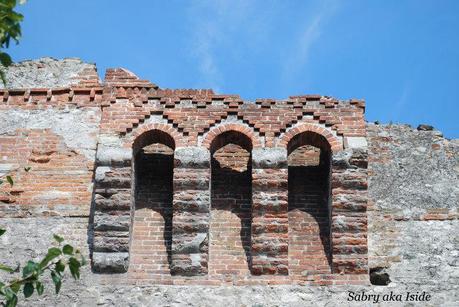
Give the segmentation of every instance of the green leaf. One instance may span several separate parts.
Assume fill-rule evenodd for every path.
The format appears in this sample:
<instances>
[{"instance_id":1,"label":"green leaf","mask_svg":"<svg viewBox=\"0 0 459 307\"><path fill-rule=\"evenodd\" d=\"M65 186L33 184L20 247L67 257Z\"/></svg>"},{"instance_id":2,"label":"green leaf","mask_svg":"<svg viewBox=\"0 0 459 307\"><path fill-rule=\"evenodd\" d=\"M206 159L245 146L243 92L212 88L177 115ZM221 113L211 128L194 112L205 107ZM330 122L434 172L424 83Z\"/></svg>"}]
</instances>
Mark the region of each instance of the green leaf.
<instances>
[{"instance_id":1,"label":"green leaf","mask_svg":"<svg viewBox=\"0 0 459 307\"><path fill-rule=\"evenodd\" d=\"M15 185L14 184L14 182L11 176L9 175L7 176L6 177L6 178L8 182L10 185L11 186Z\"/></svg>"},{"instance_id":2,"label":"green leaf","mask_svg":"<svg viewBox=\"0 0 459 307\"><path fill-rule=\"evenodd\" d=\"M54 234L53 236L55 240L59 243L62 243L64 240L64 238L63 238L58 235Z\"/></svg>"},{"instance_id":3,"label":"green leaf","mask_svg":"<svg viewBox=\"0 0 459 307\"><path fill-rule=\"evenodd\" d=\"M8 301L9 300L15 295L15 291L14 293L13 291L10 287L6 287L5 289L4 287L5 293L5 297Z\"/></svg>"},{"instance_id":4,"label":"green leaf","mask_svg":"<svg viewBox=\"0 0 459 307\"><path fill-rule=\"evenodd\" d=\"M79 270L81 265L79 261L76 258L72 257L70 258L69 259L69 267L71 274L74 279L78 279L80 278L80 274Z\"/></svg>"},{"instance_id":5,"label":"green leaf","mask_svg":"<svg viewBox=\"0 0 459 307\"><path fill-rule=\"evenodd\" d=\"M0 236L4 234L6 231L6 229L0 228Z\"/></svg>"},{"instance_id":6,"label":"green leaf","mask_svg":"<svg viewBox=\"0 0 459 307\"><path fill-rule=\"evenodd\" d=\"M72 255L73 253L73 247L71 245L65 244L67 245L64 245L63 249L63 253L67 255Z\"/></svg>"},{"instance_id":7,"label":"green leaf","mask_svg":"<svg viewBox=\"0 0 459 307\"><path fill-rule=\"evenodd\" d=\"M0 52L0 62L3 66L7 67L7 66L11 65L12 61L11 57L6 53L4 52Z\"/></svg>"},{"instance_id":8,"label":"green leaf","mask_svg":"<svg viewBox=\"0 0 459 307\"><path fill-rule=\"evenodd\" d=\"M44 285L39 281L38 280L35 284L35 285L38 295L42 295L42 294L44 291Z\"/></svg>"},{"instance_id":9,"label":"green leaf","mask_svg":"<svg viewBox=\"0 0 459 307\"><path fill-rule=\"evenodd\" d=\"M32 283L26 283L24 286L23 292L25 297L26 298L30 297L32 295L34 291L34 287Z\"/></svg>"},{"instance_id":10,"label":"green leaf","mask_svg":"<svg viewBox=\"0 0 459 307\"><path fill-rule=\"evenodd\" d=\"M20 283L16 281L17 282L13 282L10 286L10 288L14 293L18 293L20 289L21 285Z\"/></svg>"},{"instance_id":11,"label":"green leaf","mask_svg":"<svg viewBox=\"0 0 459 307\"><path fill-rule=\"evenodd\" d=\"M11 273L15 272L15 269L12 268L0 263L0 270L5 271Z\"/></svg>"},{"instance_id":12,"label":"green leaf","mask_svg":"<svg viewBox=\"0 0 459 307\"><path fill-rule=\"evenodd\" d=\"M52 281L53 281L55 285L55 289L57 295L58 294L61 288L62 283L61 278L60 276L53 271L51 273Z\"/></svg>"},{"instance_id":13,"label":"green leaf","mask_svg":"<svg viewBox=\"0 0 459 307\"><path fill-rule=\"evenodd\" d=\"M55 268L56 272L60 274L60 273L64 272L65 268L65 264L61 262L63 261L60 260L56 263Z\"/></svg>"},{"instance_id":14,"label":"green leaf","mask_svg":"<svg viewBox=\"0 0 459 307\"><path fill-rule=\"evenodd\" d=\"M49 255L53 257L54 258L61 255L62 253L60 249L55 247L51 247L53 248L48 249L48 254L46 255Z\"/></svg>"},{"instance_id":15,"label":"green leaf","mask_svg":"<svg viewBox=\"0 0 459 307\"><path fill-rule=\"evenodd\" d=\"M27 277L33 273L37 268L37 264L34 262L29 260L24 268L23 267L22 276L23 278Z\"/></svg>"},{"instance_id":16,"label":"green leaf","mask_svg":"<svg viewBox=\"0 0 459 307\"><path fill-rule=\"evenodd\" d=\"M40 262L40 265L39 265L41 269L45 267L46 267L46 265L54 259L62 254L61 250L59 248L53 247L49 249L48 248L48 252L44 259Z\"/></svg>"},{"instance_id":17,"label":"green leaf","mask_svg":"<svg viewBox=\"0 0 459 307\"><path fill-rule=\"evenodd\" d=\"M17 302L18 302L17 296L16 294L12 294L12 296L7 298L6 305L4 306L9 307L13 307L17 306Z\"/></svg>"},{"instance_id":18,"label":"green leaf","mask_svg":"<svg viewBox=\"0 0 459 307\"><path fill-rule=\"evenodd\" d=\"M3 78L2 75L1 77L2 73L1 68L0 70L0 78L4 79ZM0 185L3 184L4 181L0 179Z\"/></svg>"}]
</instances>

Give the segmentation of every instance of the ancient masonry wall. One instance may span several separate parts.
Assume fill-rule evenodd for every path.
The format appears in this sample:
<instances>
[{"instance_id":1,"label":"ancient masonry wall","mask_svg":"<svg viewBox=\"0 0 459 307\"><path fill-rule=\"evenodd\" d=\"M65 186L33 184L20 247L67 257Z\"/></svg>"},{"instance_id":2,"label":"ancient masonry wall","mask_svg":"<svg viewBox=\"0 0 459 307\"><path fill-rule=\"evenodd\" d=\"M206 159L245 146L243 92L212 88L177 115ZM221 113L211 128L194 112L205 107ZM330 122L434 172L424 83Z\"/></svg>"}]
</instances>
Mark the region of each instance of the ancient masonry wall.
<instances>
[{"instance_id":1,"label":"ancient masonry wall","mask_svg":"<svg viewBox=\"0 0 459 307\"><path fill-rule=\"evenodd\" d=\"M83 279L65 296L54 298L50 290L41 300L42 304L72 302L116 305L125 302L164 304L172 302L188 303L197 295L196 306L229 302L236 297L247 304L257 303L254 291L268 304L281 298L291 303L345 301L348 290L383 291L369 284L369 270L376 281L390 277L392 290L435 291L434 302L445 304L457 301L458 258L457 223L459 144L442 138L437 131L416 131L406 126L366 126L364 119L364 102L359 100L341 101L317 95L291 97L282 101L258 100L253 103L244 102L236 95L216 95L210 90L167 90L140 79L124 69L109 69L103 82L98 79L95 66L75 60L58 61L44 59L9 69L15 86L0 91L0 173L11 174L16 183L13 187L3 183L0 212L0 224L8 230L0 247L0 255L10 263L42 254L53 233L60 233L80 247L92 260L91 268L86 268ZM202 286L167 288L169 284ZM25 70L33 72L34 78L23 74ZM321 285L329 287L307 287L303 285ZM15 237L25 238L19 245Z\"/></svg>"}]
</instances>

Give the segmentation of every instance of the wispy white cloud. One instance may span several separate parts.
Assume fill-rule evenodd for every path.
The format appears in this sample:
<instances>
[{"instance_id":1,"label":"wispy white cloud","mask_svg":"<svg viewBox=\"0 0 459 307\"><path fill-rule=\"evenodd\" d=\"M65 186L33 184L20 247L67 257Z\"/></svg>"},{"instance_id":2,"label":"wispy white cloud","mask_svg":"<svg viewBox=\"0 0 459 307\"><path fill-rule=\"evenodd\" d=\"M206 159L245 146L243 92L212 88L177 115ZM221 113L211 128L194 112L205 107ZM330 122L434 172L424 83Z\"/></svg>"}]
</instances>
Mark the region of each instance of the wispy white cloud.
<instances>
[{"instance_id":1,"label":"wispy white cloud","mask_svg":"<svg viewBox=\"0 0 459 307\"><path fill-rule=\"evenodd\" d=\"M335 1L323 1L316 7L311 9L311 14L305 16L303 25L298 25L302 28L297 37L289 48L285 63L282 68L282 81L288 81L297 77L298 72L303 69L311 60L311 52L315 47L320 48L319 40L323 33L325 25L335 15L339 9L339 4Z\"/></svg>"},{"instance_id":2,"label":"wispy white cloud","mask_svg":"<svg viewBox=\"0 0 459 307\"><path fill-rule=\"evenodd\" d=\"M406 82L404 86L400 95L393 106L391 118L396 121L400 120L400 116L402 115L403 110L405 106L409 101L409 97L411 92L411 84L410 82Z\"/></svg>"},{"instance_id":3,"label":"wispy white cloud","mask_svg":"<svg viewBox=\"0 0 459 307\"><path fill-rule=\"evenodd\" d=\"M257 4L255 1L235 0L229 1L225 0L207 1L203 0L201 1L192 1L188 11L190 21L189 38L191 54L196 61L200 71L202 80L198 86L206 85L219 92L225 81L221 68L221 63L225 62L225 65L229 65L230 58L221 58L222 50L225 49L225 54L229 53L236 59L241 52L241 48L247 48L248 44L252 49L256 43L268 36L266 29L268 19L265 15L272 13L268 8L262 13L257 12ZM250 38L244 41L238 40L242 34L250 36Z\"/></svg>"},{"instance_id":4,"label":"wispy white cloud","mask_svg":"<svg viewBox=\"0 0 459 307\"><path fill-rule=\"evenodd\" d=\"M222 75L213 52L214 45L218 42L218 28L212 25L212 23L203 23L199 25L199 30L193 39L193 44L191 48L193 54L196 58L198 62L200 72L201 72L209 86L213 88L217 91L219 91L219 85L222 81Z\"/></svg>"},{"instance_id":5,"label":"wispy white cloud","mask_svg":"<svg viewBox=\"0 0 459 307\"><path fill-rule=\"evenodd\" d=\"M261 1L231 0L196 0L191 2L188 8L189 26L189 45L191 58L196 61L200 74L195 86L202 87L211 87L218 91L225 85L224 66L240 65L246 61L245 56L262 56L266 48L271 48L274 41L279 39L272 36L278 29L277 19L282 11L289 7L286 3L266 0ZM297 34L291 37L291 44L286 44L280 65L281 81L287 82L298 77L298 73L311 61L311 51L317 45L327 23L338 10L339 6L335 0L315 2L308 6L308 11L304 13L304 18L291 21L299 24L293 28L298 28ZM293 33L284 33L290 38Z\"/></svg>"}]
</instances>

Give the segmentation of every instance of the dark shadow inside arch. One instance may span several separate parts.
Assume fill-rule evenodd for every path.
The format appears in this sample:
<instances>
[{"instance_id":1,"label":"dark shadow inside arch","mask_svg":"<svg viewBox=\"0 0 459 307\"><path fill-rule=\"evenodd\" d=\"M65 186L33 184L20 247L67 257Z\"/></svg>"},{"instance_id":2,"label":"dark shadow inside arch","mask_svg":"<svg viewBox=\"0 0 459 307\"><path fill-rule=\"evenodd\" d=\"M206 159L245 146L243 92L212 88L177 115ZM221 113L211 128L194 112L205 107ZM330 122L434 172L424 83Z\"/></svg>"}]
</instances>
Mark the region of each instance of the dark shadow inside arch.
<instances>
[{"instance_id":1,"label":"dark shadow inside arch","mask_svg":"<svg viewBox=\"0 0 459 307\"><path fill-rule=\"evenodd\" d=\"M159 266L158 275L170 270L171 260L172 226L173 177L174 155L175 143L171 136L164 132L157 130L153 130L144 133L136 139L133 146L134 156L134 183L133 234L131 242L131 252L139 258L143 258L142 262L147 264L153 263Z\"/></svg>"},{"instance_id":2,"label":"dark shadow inside arch","mask_svg":"<svg viewBox=\"0 0 459 307\"><path fill-rule=\"evenodd\" d=\"M251 266L251 233L252 211L252 158L251 154L252 148L251 140L245 135L241 133L233 131L228 131L221 134L215 138L211 145L211 210L214 214L218 211L228 211L237 216L239 221L232 220L214 221L211 222L211 235L214 239L212 246L214 247L214 251L213 255L220 254L226 254L220 261L234 261L233 257L239 257L240 246L243 249L247 266L245 270L249 274ZM239 228L239 239L233 237L235 227ZM234 225L237 222L239 226ZM219 242L216 241L218 237Z\"/></svg>"},{"instance_id":3,"label":"dark shadow inside arch","mask_svg":"<svg viewBox=\"0 0 459 307\"><path fill-rule=\"evenodd\" d=\"M290 272L297 275L331 273L332 263L330 221L331 208L330 203L331 148L324 136L311 132L304 132L295 136L288 144L288 180L289 192L288 197L289 219L289 250L295 259L289 259L290 267ZM319 244L322 250L316 250Z\"/></svg>"}]
</instances>

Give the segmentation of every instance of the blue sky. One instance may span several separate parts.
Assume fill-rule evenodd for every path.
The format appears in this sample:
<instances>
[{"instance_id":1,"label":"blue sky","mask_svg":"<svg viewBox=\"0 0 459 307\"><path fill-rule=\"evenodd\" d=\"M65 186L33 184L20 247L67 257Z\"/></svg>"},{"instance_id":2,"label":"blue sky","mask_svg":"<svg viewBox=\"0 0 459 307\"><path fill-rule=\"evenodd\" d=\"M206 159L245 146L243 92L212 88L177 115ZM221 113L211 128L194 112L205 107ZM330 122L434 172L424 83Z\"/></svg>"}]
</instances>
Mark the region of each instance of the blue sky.
<instances>
[{"instance_id":1,"label":"blue sky","mask_svg":"<svg viewBox=\"0 0 459 307\"><path fill-rule=\"evenodd\" d=\"M435 0L411 0L274 1L268 0L199 1L171 0L165 1L71 0L29 0L19 10L24 14L23 35L19 45L9 48L14 61L49 56L57 58L80 57L85 61L97 63L99 74L103 75L107 67L124 67L164 88L212 88L220 93L237 94L248 100L259 98L283 98L299 94L319 94L333 96L341 99L364 98L367 102L366 116L369 121L408 123L416 127L419 123L430 123L450 138L459 138L459 1Z\"/></svg>"}]
</instances>

